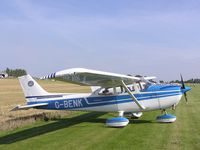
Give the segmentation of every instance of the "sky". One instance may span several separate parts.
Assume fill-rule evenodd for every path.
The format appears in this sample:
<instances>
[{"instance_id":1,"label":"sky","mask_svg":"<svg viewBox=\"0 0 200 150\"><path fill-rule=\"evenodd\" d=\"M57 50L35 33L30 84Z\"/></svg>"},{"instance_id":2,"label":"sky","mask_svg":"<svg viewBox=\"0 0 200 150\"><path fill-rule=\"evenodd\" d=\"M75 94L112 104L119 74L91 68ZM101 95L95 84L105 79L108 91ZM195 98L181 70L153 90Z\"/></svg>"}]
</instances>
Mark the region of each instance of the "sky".
<instances>
[{"instance_id":1,"label":"sky","mask_svg":"<svg viewBox=\"0 0 200 150\"><path fill-rule=\"evenodd\" d=\"M29 74L40 77L60 70L72 68L85 68L124 74L156 76L161 80L171 80L180 79L180 72L185 79L196 78L200 78L200 0L194 0L123 0L61 0L57 1L53 0L0 0L0 70L4 70L8 67L13 69L18 68L26 69Z\"/></svg>"}]
</instances>

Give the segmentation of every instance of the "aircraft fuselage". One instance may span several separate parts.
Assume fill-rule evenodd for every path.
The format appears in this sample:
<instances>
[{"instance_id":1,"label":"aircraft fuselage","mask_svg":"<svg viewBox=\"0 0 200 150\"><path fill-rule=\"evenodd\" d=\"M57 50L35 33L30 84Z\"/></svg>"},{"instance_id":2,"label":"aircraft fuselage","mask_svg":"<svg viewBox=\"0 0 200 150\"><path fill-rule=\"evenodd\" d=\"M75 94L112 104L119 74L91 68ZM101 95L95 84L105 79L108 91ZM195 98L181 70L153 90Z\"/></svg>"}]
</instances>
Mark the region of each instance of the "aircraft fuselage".
<instances>
[{"instance_id":1,"label":"aircraft fuselage","mask_svg":"<svg viewBox=\"0 0 200 150\"><path fill-rule=\"evenodd\" d=\"M152 85L151 89L147 89L146 91L142 91L138 93L134 94L134 95L137 99L146 109L143 110L136 105L136 104L132 99L128 93L124 93L113 95L95 95L92 93L78 94L74 94L50 95L25 97L28 99L28 105L42 103L48 103L48 105L39 107L39 109L62 110L81 110L90 111L113 112L119 111L130 112L134 112L147 111L161 109L165 109L170 107L174 105L177 105L181 98L183 93L182 92L180 86L163 86L159 88L156 84L154 87Z\"/></svg>"}]
</instances>

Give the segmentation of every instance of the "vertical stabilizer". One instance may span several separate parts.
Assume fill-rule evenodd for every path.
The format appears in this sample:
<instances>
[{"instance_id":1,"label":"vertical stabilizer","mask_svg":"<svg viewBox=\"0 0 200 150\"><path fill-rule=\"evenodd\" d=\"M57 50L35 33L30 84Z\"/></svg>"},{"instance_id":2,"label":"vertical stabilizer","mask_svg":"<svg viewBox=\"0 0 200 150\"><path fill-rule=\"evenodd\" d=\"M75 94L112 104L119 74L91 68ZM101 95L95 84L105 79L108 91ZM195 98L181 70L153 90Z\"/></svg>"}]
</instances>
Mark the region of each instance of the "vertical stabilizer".
<instances>
[{"instance_id":1,"label":"vertical stabilizer","mask_svg":"<svg viewBox=\"0 0 200 150\"><path fill-rule=\"evenodd\" d=\"M37 96L48 95L49 93L44 90L30 75L27 75L19 77L19 81L23 90L25 97L32 96Z\"/></svg>"}]
</instances>

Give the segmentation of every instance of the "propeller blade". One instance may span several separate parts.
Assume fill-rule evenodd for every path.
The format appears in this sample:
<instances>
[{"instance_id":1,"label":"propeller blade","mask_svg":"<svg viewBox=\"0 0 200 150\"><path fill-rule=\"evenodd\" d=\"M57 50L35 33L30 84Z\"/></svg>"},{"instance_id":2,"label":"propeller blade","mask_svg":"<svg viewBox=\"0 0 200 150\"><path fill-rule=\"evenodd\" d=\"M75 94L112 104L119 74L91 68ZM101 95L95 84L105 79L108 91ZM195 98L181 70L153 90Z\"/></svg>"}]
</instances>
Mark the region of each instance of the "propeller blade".
<instances>
[{"instance_id":1,"label":"propeller blade","mask_svg":"<svg viewBox=\"0 0 200 150\"><path fill-rule=\"evenodd\" d=\"M180 88L185 89L185 86L182 75L180 74L181 77L181 81L182 87Z\"/></svg>"},{"instance_id":2,"label":"propeller blade","mask_svg":"<svg viewBox=\"0 0 200 150\"><path fill-rule=\"evenodd\" d=\"M181 85L182 85L181 89L185 89L185 86L182 75L180 73L181 79ZM185 91L184 96L184 97L186 101L186 104L188 102L187 95Z\"/></svg>"},{"instance_id":3,"label":"propeller blade","mask_svg":"<svg viewBox=\"0 0 200 150\"><path fill-rule=\"evenodd\" d=\"M186 104L188 102L187 95L188 94L184 93L184 98L185 96Z\"/></svg>"}]
</instances>

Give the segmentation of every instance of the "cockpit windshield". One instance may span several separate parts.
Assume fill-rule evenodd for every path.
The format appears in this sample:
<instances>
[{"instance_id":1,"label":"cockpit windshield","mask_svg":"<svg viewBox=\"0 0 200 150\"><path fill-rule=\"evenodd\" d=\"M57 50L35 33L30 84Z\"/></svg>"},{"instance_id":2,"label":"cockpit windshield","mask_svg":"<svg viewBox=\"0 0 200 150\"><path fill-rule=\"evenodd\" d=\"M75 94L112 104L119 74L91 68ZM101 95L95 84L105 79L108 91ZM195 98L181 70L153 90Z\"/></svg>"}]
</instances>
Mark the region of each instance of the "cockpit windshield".
<instances>
[{"instance_id":1,"label":"cockpit windshield","mask_svg":"<svg viewBox=\"0 0 200 150\"><path fill-rule=\"evenodd\" d=\"M139 82L138 84L141 92L142 91L147 91L150 86L156 84L156 82L152 82L148 81L149 82Z\"/></svg>"}]
</instances>

